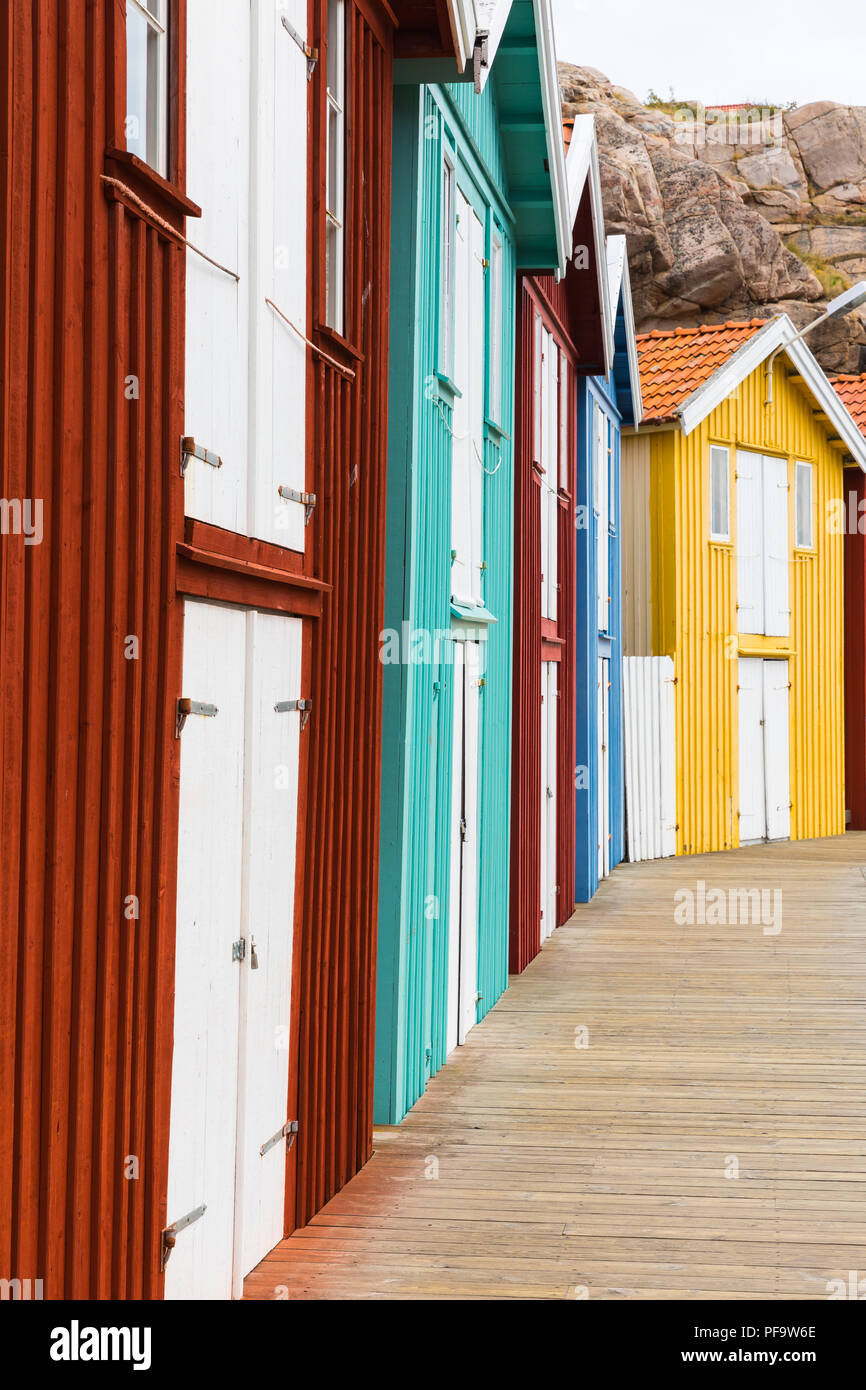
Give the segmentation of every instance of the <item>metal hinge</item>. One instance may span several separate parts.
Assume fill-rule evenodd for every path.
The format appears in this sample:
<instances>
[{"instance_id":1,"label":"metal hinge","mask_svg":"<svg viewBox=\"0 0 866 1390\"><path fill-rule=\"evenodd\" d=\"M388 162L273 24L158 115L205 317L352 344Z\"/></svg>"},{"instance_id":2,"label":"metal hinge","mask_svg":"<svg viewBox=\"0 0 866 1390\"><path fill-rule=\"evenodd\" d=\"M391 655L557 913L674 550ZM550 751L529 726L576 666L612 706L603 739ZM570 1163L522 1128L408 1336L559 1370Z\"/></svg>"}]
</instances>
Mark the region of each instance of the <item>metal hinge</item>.
<instances>
[{"instance_id":1,"label":"metal hinge","mask_svg":"<svg viewBox=\"0 0 866 1390\"><path fill-rule=\"evenodd\" d=\"M260 1155L263 1156L284 1138L288 1138L287 1152L291 1149L298 1132L298 1120L289 1121L260 1147Z\"/></svg>"},{"instance_id":2,"label":"metal hinge","mask_svg":"<svg viewBox=\"0 0 866 1390\"><path fill-rule=\"evenodd\" d=\"M199 1219L207 1209L205 1204L203 1204L179 1220L163 1230L161 1234L161 1257L160 1268L164 1270L175 1244L178 1233Z\"/></svg>"},{"instance_id":3,"label":"metal hinge","mask_svg":"<svg viewBox=\"0 0 866 1390\"><path fill-rule=\"evenodd\" d=\"M309 522L317 502L316 494L303 492L296 489L284 486L279 486L278 491L279 495L283 500L297 502L305 507L305 527Z\"/></svg>"},{"instance_id":4,"label":"metal hinge","mask_svg":"<svg viewBox=\"0 0 866 1390\"><path fill-rule=\"evenodd\" d=\"M243 961L246 955L246 938L239 938L232 943L232 961Z\"/></svg>"},{"instance_id":5,"label":"metal hinge","mask_svg":"<svg viewBox=\"0 0 866 1390\"><path fill-rule=\"evenodd\" d=\"M474 86L477 94L481 93L481 69L489 67L488 31L480 31L476 33L475 45L473 51L473 66Z\"/></svg>"},{"instance_id":6,"label":"metal hinge","mask_svg":"<svg viewBox=\"0 0 866 1390\"><path fill-rule=\"evenodd\" d=\"M283 27L303 53L307 60L307 79L309 82L318 59L318 49L309 47L285 15L281 15L281 22Z\"/></svg>"},{"instance_id":7,"label":"metal hinge","mask_svg":"<svg viewBox=\"0 0 866 1390\"><path fill-rule=\"evenodd\" d=\"M177 700L176 715L176 737L179 738L189 715L195 715L205 717L215 717L218 713L218 708L215 704L204 703L186 698L181 698Z\"/></svg>"},{"instance_id":8,"label":"metal hinge","mask_svg":"<svg viewBox=\"0 0 866 1390\"><path fill-rule=\"evenodd\" d=\"M279 713L299 711L301 714L300 729L304 728L309 718L313 703L311 699L304 698L277 702L274 707L275 712Z\"/></svg>"},{"instance_id":9,"label":"metal hinge","mask_svg":"<svg viewBox=\"0 0 866 1390\"><path fill-rule=\"evenodd\" d=\"M183 477L190 459L195 458L216 469L221 468L223 462L220 456L214 452L196 443L195 437L183 437L181 441L181 461L180 470Z\"/></svg>"},{"instance_id":10,"label":"metal hinge","mask_svg":"<svg viewBox=\"0 0 866 1390\"><path fill-rule=\"evenodd\" d=\"M460 823L460 830L461 840L465 841L467 836L467 824L465 818L461 818Z\"/></svg>"}]
</instances>

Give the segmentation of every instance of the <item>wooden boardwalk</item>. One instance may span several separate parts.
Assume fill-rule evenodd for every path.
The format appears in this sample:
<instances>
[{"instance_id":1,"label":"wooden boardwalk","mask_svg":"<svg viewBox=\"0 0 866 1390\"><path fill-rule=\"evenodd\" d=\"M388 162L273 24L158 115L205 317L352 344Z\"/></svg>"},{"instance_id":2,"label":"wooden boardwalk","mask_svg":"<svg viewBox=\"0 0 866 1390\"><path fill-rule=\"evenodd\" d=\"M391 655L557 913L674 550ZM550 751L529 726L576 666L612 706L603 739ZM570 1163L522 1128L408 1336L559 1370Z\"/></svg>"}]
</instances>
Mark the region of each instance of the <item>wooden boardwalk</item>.
<instances>
[{"instance_id":1,"label":"wooden boardwalk","mask_svg":"<svg viewBox=\"0 0 866 1390\"><path fill-rule=\"evenodd\" d=\"M277 1247L245 1281L247 1298L372 1298L827 1299L829 1281L866 1275L866 833L621 867L553 938L436 1078L401 1126L376 1130L375 1155L363 1171L305 1228ZM675 893L701 881L708 887L781 889L781 931L765 932L760 924L690 925L674 920Z\"/></svg>"}]
</instances>

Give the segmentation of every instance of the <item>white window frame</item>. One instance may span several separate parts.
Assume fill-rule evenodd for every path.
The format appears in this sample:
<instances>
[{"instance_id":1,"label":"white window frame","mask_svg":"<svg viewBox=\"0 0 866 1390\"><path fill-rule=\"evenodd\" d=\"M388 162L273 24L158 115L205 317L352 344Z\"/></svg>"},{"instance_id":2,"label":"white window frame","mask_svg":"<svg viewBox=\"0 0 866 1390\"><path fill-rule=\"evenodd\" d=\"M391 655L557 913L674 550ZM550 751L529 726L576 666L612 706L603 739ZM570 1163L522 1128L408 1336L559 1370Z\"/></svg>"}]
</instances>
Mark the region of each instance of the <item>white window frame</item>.
<instances>
[{"instance_id":1,"label":"white window frame","mask_svg":"<svg viewBox=\"0 0 866 1390\"><path fill-rule=\"evenodd\" d=\"M731 538L730 513L730 450L728 446L710 445L709 483L709 518L710 540L729 544ZM725 476L724 500L725 504L725 529L716 529L713 524L714 520L722 520L713 516L714 502L714 467L721 458L724 462Z\"/></svg>"},{"instance_id":2,"label":"white window frame","mask_svg":"<svg viewBox=\"0 0 866 1390\"><path fill-rule=\"evenodd\" d=\"M145 107L143 112L134 113L128 109L126 114L127 130L126 134L127 148L162 176L168 178L168 132L169 0L126 0L127 80L127 108L129 104L129 87L130 19L134 15L146 22L148 45L146 57ZM130 141L128 122L135 116L144 120L144 128L139 134L136 149ZM151 43L155 60L151 66Z\"/></svg>"},{"instance_id":3,"label":"white window frame","mask_svg":"<svg viewBox=\"0 0 866 1390\"><path fill-rule=\"evenodd\" d=\"M455 160L447 147L443 151L442 178L442 277L440 303L440 340L439 369L450 380L454 378L455 346L454 304L455 296L456 241L456 195L457 189Z\"/></svg>"},{"instance_id":4,"label":"white window frame","mask_svg":"<svg viewBox=\"0 0 866 1390\"><path fill-rule=\"evenodd\" d=\"M543 327L541 316L537 309L533 308L534 319L533 324L533 339L534 351L533 355L534 369L533 389L534 395L533 405L534 413L533 455L534 461L539 467L543 466L542 451L542 373Z\"/></svg>"},{"instance_id":5,"label":"white window frame","mask_svg":"<svg viewBox=\"0 0 866 1390\"><path fill-rule=\"evenodd\" d=\"M568 357L560 347L559 354L559 486L564 491L568 492L569 466L569 406L570 366Z\"/></svg>"},{"instance_id":6,"label":"white window frame","mask_svg":"<svg viewBox=\"0 0 866 1390\"><path fill-rule=\"evenodd\" d=\"M328 0L327 13L326 130L325 241L325 324L342 336L345 332L345 254L346 154L345 109L346 87L346 21L344 0Z\"/></svg>"},{"instance_id":7,"label":"white window frame","mask_svg":"<svg viewBox=\"0 0 866 1390\"><path fill-rule=\"evenodd\" d=\"M489 314L490 324L489 345L490 357L488 415L491 420L498 424L501 419L502 406L503 280L503 241L497 225L494 221L491 226L489 280Z\"/></svg>"},{"instance_id":8,"label":"white window frame","mask_svg":"<svg viewBox=\"0 0 866 1390\"><path fill-rule=\"evenodd\" d=\"M814 549L814 531L813 466L811 462L805 461L796 461L795 469L795 549ZM808 488L808 536L805 540L801 534L800 497L800 489L801 479L807 480Z\"/></svg>"}]
</instances>

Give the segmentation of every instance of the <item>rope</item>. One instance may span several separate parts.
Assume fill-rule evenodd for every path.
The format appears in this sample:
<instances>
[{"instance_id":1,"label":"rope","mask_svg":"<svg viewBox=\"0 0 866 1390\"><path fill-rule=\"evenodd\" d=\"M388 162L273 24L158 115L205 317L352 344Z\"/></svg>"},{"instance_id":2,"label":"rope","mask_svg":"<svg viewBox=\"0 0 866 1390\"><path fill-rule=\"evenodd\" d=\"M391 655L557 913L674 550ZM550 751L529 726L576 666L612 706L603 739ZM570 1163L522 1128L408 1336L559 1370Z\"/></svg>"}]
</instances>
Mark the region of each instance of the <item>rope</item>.
<instances>
[{"instance_id":1,"label":"rope","mask_svg":"<svg viewBox=\"0 0 866 1390\"><path fill-rule=\"evenodd\" d=\"M346 376L349 380L355 380L356 372L346 367L333 357L308 339L297 327L279 308L270 298L266 297L265 301L294 333L314 352Z\"/></svg>"},{"instance_id":2,"label":"rope","mask_svg":"<svg viewBox=\"0 0 866 1390\"><path fill-rule=\"evenodd\" d=\"M119 190L136 206L179 243L185 246L206 261L238 282L241 278L238 274L215 260L193 244L181 233L162 218L129 187L118 179L100 174L101 181Z\"/></svg>"}]
</instances>

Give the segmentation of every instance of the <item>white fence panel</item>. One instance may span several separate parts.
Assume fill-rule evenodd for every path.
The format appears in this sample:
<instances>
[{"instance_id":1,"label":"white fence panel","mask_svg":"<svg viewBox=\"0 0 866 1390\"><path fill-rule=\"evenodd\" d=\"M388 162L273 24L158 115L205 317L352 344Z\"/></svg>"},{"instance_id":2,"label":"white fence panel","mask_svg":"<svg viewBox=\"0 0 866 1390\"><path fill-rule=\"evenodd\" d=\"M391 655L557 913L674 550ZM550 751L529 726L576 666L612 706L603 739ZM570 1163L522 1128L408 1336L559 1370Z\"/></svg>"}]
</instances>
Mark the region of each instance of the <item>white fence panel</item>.
<instances>
[{"instance_id":1,"label":"white fence panel","mask_svg":"<svg viewBox=\"0 0 866 1390\"><path fill-rule=\"evenodd\" d=\"M676 853L676 768L674 664L672 658L666 657L625 657L623 663L625 782L626 800L626 857L633 862L671 856Z\"/></svg>"}]
</instances>

